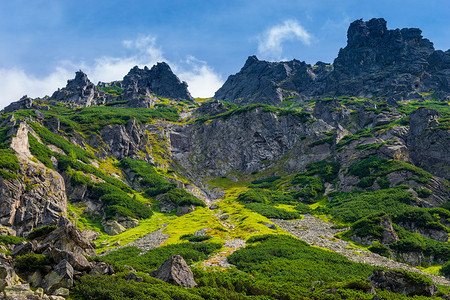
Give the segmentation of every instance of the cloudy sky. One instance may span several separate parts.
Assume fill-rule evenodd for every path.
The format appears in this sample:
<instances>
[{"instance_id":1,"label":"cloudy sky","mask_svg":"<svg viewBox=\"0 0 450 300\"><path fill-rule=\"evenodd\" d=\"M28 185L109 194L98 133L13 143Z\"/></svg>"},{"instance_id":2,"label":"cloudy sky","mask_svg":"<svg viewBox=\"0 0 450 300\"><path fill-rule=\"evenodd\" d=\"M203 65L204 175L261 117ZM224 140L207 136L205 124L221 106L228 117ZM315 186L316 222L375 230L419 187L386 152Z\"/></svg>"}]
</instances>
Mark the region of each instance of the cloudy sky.
<instances>
[{"instance_id":1,"label":"cloudy sky","mask_svg":"<svg viewBox=\"0 0 450 300\"><path fill-rule=\"evenodd\" d=\"M194 97L211 97L229 75L238 72L249 55L256 55L261 59L272 61L298 59L312 64L318 61L332 62L340 48L345 46L347 29L350 22L362 18L366 20L375 17L385 17L389 28L417 27L422 29L423 35L434 43L436 49L446 50L450 48L450 6L448 0L342 0L336 1L313 0L150 0L144 1L88 0L0 0L0 109L26 94L32 97L42 97L65 85L78 69L85 70L92 82L120 80L134 65L150 67L158 61L167 61L180 78L188 82L190 90Z\"/></svg>"}]
</instances>

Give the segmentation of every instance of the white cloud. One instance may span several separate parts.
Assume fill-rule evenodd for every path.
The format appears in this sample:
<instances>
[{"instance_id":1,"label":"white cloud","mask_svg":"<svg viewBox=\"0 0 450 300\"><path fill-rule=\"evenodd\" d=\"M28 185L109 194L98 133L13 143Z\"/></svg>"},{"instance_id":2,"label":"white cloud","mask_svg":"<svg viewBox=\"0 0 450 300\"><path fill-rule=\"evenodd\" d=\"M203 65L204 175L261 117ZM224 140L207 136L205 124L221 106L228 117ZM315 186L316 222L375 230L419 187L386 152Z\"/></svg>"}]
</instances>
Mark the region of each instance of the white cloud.
<instances>
[{"instance_id":1,"label":"white cloud","mask_svg":"<svg viewBox=\"0 0 450 300\"><path fill-rule=\"evenodd\" d=\"M221 87L224 81L216 72L203 61L199 60L192 56L189 56L186 61L186 63L189 67L189 70L185 71L181 70L178 75L180 79L188 83L188 88L191 93L194 97L212 97L217 90ZM178 68L174 70L177 71Z\"/></svg>"},{"instance_id":2,"label":"white cloud","mask_svg":"<svg viewBox=\"0 0 450 300\"><path fill-rule=\"evenodd\" d=\"M263 35L259 37L258 50L260 56L269 58L280 59L282 54L283 48L282 43L287 40L293 40L297 39L303 42L304 44L309 45L311 41L311 35L295 20L286 20L283 24L275 26L266 31Z\"/></svg>"},{"instance_id":3,"label":"white cloud","mask_svg":"<svg viewBox=\"0 0 450 300\"><path fill-rule=\"evenodd\" d=\"M27 95L31 97L41 97L45 95L51 95L58 87L65 86L67 79L73 77L72 73L62 68L57 68L56 70L46 77L38 78L28 74L22 69L16 68L12 69L0 69L0 110L12 102L19 100L22 96Z\"/></svg>"},{"instance_id":4,"label":"white cloud","mask_svg":"<svg viewBox=\"0 0 450 300\"><path fill-rule=\"evenodd\" d=\"M60 62L58 67L55 70L45 77L38 78L29 74L20 68L6 69L0 69L0 109L15 101L19 100L24 94L34 98L52 94L56 90L65 86L68 79L74 78L74 72L80 69L84 71L92 82L97 83L98 81L109 82L122 79L128 72L133 67L137 65L141 68L145 66L151 67L158 62L165 61L169 64L177 76L188 83L191 94L195 97L209 97L213 96L215 91L223 84L222 78L205 62L189 56L185 62L179 64L171 62L164 58L162 49L157 46L155 37L151 36L142 36L135 40L131 40L123 41L123 46L130 50L131 55L119 57L104 56L94 60L93 63L65 61Z\"/></svg>"}]
</instances>

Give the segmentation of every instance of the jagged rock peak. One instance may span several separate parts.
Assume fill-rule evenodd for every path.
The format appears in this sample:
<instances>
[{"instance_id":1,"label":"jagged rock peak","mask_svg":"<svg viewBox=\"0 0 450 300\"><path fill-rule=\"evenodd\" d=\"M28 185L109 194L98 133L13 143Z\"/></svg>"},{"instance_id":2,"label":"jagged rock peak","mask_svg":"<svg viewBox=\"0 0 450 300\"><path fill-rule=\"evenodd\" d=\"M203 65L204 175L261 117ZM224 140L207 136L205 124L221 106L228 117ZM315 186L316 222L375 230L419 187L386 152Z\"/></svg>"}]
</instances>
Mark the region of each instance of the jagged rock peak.
<instances>
[{"instance_id":1,"label":"jagged rock peak","mask_svg":"<svg viewBox=\"0 0 450 300\"><path fill-rule=\"evenodd\" d=\"M169 98L177 100L193 100L193 98L188 91L186 82L182 82L173 72L168 64L164 62L159 62L150 69L146 65L142 70L137 66L133 67L123 79L122 86L126 91L127 94L131 95L144 94L148 95L152 94L166 98Z\"/></svg>"},{"instance_id":2,"label":"jagged rock peak","mask_svg":"<svg viewBox=\"0 0 450 300\"><path fill-rule=\"evenodd\" d=\"M95 85L90 81L88 77L82 70L77 71L74 79L68 80L65 88L59 89L53 93L49 100L52 101L60 101L74 104L75 105L85 106L85 107L93 105L103 104L105 101L103 92L96 89Z\"/></svg>"}]
</instances>

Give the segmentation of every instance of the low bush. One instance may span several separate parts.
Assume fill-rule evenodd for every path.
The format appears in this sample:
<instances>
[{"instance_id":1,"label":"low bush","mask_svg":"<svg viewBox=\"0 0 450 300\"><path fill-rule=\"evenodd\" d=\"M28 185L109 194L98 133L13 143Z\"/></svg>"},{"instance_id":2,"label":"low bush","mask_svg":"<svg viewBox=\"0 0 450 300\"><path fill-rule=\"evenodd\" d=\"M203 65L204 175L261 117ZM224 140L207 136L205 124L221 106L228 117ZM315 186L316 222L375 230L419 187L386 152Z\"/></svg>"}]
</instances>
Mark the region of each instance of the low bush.
<instances>
[{"instance_id":1,"label":"low bush","mask_svg":"<svg viewBox=\"0 0 450 300\"><path fill-rule=\"evenodd\" d=\"M261 203L247 203L249 204L245 204L245 207L264 216L268 218L281 219L289 220L294 219L299 219L301 215L297 212L288 211L283 209L277 208L273 206L267 204Z\"/></svg>"},{"instance_id":2,"label":"low bush","mask_svg":"<svg viewBox=\"0 0 450 300\"><path fill-rule=\"evenodd\" d=\"M47 265L51 264L49 260L45 255L41 254L37 254L32 252L24 255L18 256L15 259L16 264L14 265L22 272L31 272L39 270L40 271L45 271Z\"/></svg>"},{"instance_id":3,"label":"low bush","mask_svg":"<svg viewBox=\"0 0 450 300\"><path fill-rule=\"evenodd\" d=\"M26 238L29 240L35 239L46 235L57 229L57 226L55 225L45 225L45 226L38 228L37 228L33 230L28 234Z\"/></svg>"}]
</instances>

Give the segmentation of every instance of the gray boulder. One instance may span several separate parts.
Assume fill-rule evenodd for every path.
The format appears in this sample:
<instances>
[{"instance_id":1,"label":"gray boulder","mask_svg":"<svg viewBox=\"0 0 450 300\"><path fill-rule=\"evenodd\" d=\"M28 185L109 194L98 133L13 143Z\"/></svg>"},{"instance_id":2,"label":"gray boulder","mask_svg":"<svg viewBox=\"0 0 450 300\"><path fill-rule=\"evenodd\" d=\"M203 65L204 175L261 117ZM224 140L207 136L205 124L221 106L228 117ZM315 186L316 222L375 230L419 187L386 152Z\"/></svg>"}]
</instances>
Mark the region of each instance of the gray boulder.
<instances>
[{"instance_id":1,"label":"gray boulder","mask_svg":"<svg viewBox=\"0 0 450 300\"><path fill-rule=\"evenodd\" d=\"M165 261L164 261L160 268L152 272L151 276L169 283L187 288L198 286L194 279L193 274L189 267L182 257L178 255L174 255Z\"/></svg>"},{"instance_id":2,"label":"gray boulder","mask_svg":"<svg viewBox=\"0 0 450 300\"><path fill-rule=\"evenodd\" d=\"M408 296L424 296L431 297L435 295L437 291L437 287L432 283L428 284L414 279L406 273L395 270L374 270L372 275L368 279L374 288L386 290Z\"/></svg>"},{"instance_id":3,"label":"gray boulder","mask_svg":"<svg viewBox=\"0 0 450 300\"><path fill-rule=\"evenodd\" d=\"M45 276L43 283L43 287L46 292L52 292L59 288L65 288L69 289L73 287L73 280L74 270L67 260L62 260L59 264L55 266L54 270Z\"/></svg>"}]
</instances>

